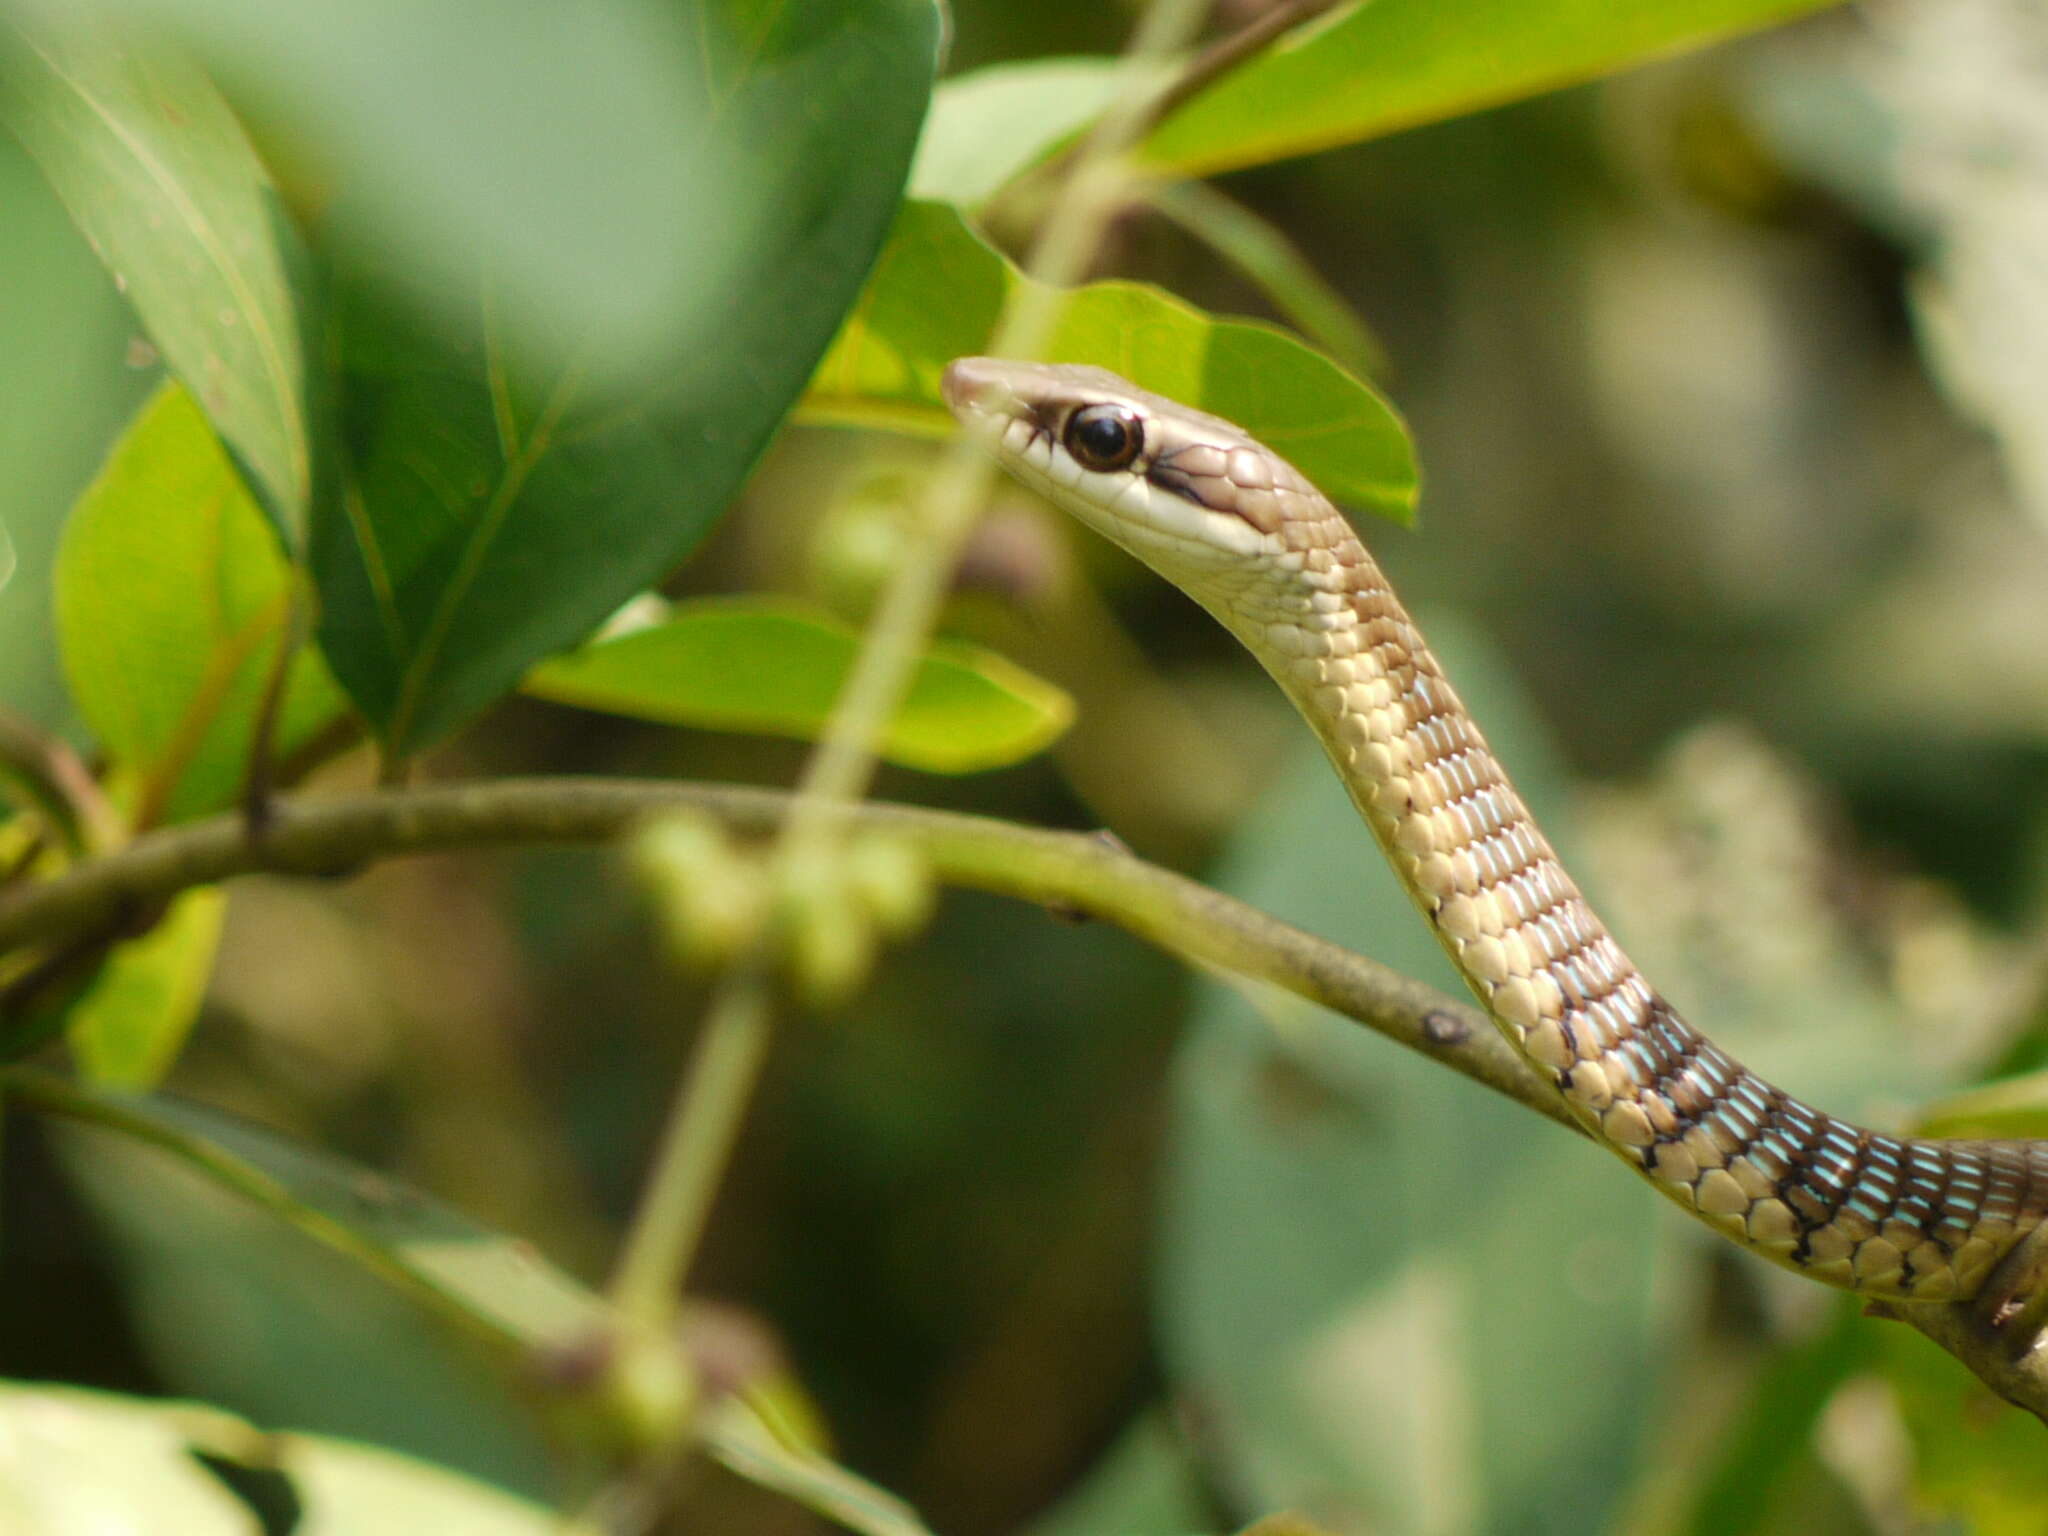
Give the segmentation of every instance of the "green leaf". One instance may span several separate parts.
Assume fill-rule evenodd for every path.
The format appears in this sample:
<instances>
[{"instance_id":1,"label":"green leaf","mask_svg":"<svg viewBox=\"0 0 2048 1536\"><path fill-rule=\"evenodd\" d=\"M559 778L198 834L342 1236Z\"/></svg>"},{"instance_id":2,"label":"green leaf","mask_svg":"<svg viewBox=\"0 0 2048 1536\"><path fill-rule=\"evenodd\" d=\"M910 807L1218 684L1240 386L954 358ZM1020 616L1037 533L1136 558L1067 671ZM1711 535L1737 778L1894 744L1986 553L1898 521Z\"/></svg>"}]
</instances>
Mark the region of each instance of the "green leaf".
<instances>
[{"instance_id":1,"label":"green leaf","mask_svg":"<svg viewBox=\"0 0 2048 1536\"><path fill-rule=\"evenodd\" d=\"M1437 1531L1579 1534L1609 1527L1651 1422L1667 1346L1657 1259L1682 1220L1613 1158L1524 1109L1352 1025L1277 999L1263 1021L1235 991L1208 985L1177 1061L1158 1294L1168 1387L1203 1402L1211 1474L1249 1508L1298 1508L1312 1518L1393 1535ZM1456 988L1443 957L1319 753L1303 752L1218 872L1224 889L1426 980ZM1563 800L1563 776L1515 691L1471 634L1428 624L1447 666L1540 813Z\"/></svg>"},{"instance_id":2,"label":"green leaf","mask_svg":"<svg viewBox=\"0 0 2048 1536\"><path fill-rule=\"evenodd\" d=\"M195 1404L140 1400L71 1388L0 1383L0 1441L9 1447L5 1477L0 1479L0 1529L56 1535L91 1530L147 1530L158 1536L248 1536L262 1528L258 1507L212 1468L229 1467L260 1481L279 1502L298 1511L291 1529L306 1536L370 1530L460 1532L467 1536L572 1536L589 1528L447 1470L354 1443L301 1433L266 1433L236 1416Z\"/></svg>"},{"instance_id":3,"label":"green leaf","mask_svg":"<svg viewBox=\"0 0 2048 1536\"><path fill-rule=\"evenodd\" d=\"M1160 171L1204 176L1326 149L1507 102L1621 69L1663 54L1769 25L1818 9L1830 0L1372 0L1305 26L1171 115L1143 147L1142 160Z\"/></svg>"},{"instance_id":4,"label":"green leaf","mask_svg":"<svg viewBox=\"0 0 2048 1536\"><path fill-rule=\"evenodd\" d=\"M1766 1528L1769 1512L1795 1474L1812 1463L1816 1428L1826 1407L1846 1379L1867 1367L1875 1351L1875 1333L1884 1326L1862 1317L1855 1299L1843 1296L1834 1307L1832 1318L1809 1338L1781 1351L1759 1374L1746 1403L1712 1456L1707 1474L1692 1499L1682 1528L1685 1536L1741 1536Z\"/></svg>"},{"instance_id":5,"label":"green leaf","mask_svg":"<svg viewBox=\"0 0 2048 1536\"><path fill-rule=\"evenodd\" d=\"M1074 290L1066 304L1048 355L1055 360L1105 366L1148 388L1235 421L1295 464L1333 498L1405 522L1411 518L1418 485L1411 444L1398 415L1370 388L1290 337L1262 324L1216 320L1154 287L1111 281ZM813 380L802 410L808 419L939 433L952 426L937 389L946 362L985 348L1009 291L1025 278L973 234L950 206L914 202L906 205L860 304Z\"/></svg>"},{"instance_id":6,"label":"green leaf","mask_svg":"<svg viewBox=\"0 0 2048 1536\"><path fill-rule=\"evenodd\" d=\"M522 0L357 0L341 5L274 4L271 0L101 0L130 15L131 25L175 31L320 185L322 246L345 253L382 252L436 294L472 296L479 267L490 272L506 326L529 339L582 338L612 361L647 361L676 345L705 267L732 259L735 225L722 221L725 184L734 167L732 149L704 132L717 85L704 53L717 45L716 6L652 7L630 0L580 0L572 7Z\"/></svg>"},{"instance_id":7,"label":"green leaf","mask_svg":"<svg viewBox=\"0 0 2048 1536\"><path fill-rule=\"evenodd\" d=\"M59 551L56 574L57 629L74 698L111 758L136 780L135 815L142 824L203 814L229 802L243 781L259 706L288 622L292 577L246 487L185 388L167 383L145 406L73 510ZM343 702L318 656L308 648L294 662L274 745L287 754L336 719Z\"/></svg>"},{"instance_id":8,"label":"green leaf","mask_svg":"<svg viewBox=\"0 0 2048 1536\"><path fill-rule=\"evenodd\" d=\"M1192 1450L1176 1431L1170 1411L1157 1405L1136 1417L1080 1483L1031 1524L1028 1536L1098 1536L1109 1531L1121 1536L1180 1536L1213 1528L1216 1523L1203 1486L1203 1473Z\"/></svg>"},{"instance_id":9,"label":"green leaf","mask_svg":"<svg viewBox=\"0 0 2048 1536\"><path fill-rule=\"evenodd\" d=\"M1929 1340L1902 1326L1882 1329L1881 1373L1893 1388L1913 1449L1912 1484L1918 1506L1974 1536L2038 1536L2048 1501L2048 1458L2041 1454L2042 1421L2000 1399Z\"/></svg>"},{"instance_id":10,"label":"green leaf","mask_svg":"<svg viewBox=\"0 0 2048 1536\"><path fill-rule=\"evenodd\" d=\"M0 1073L0 1095L53 1118L60 1152L111 1236L136 1322L157 1370L175 1385L266 1420L361 1437L539 1494L550 1482L546 1447L535 1435L536 1403L547 1398L536 1361L596 1336L607 1315L599 1299L537 1255L530 1244L491 1231L406 1185L191 1103L90 1092L35 1069ZM792 1383L772 1378L758 1392L722 1400L700 1426L707 1450L731 1471L867 1536L927 1536L903 1502L806 1447L771 1404L796 1392Z\"/></svg>"},{"instance_id":11,"label":"green leaf","mask_svg":"<svg viewBox=\"0 0 2048 1536\"><path fill-rule=\"evenodd\" d=\"M322 472L308 404L304 298L293 286L304 255L266 172L238 123L205 76L167 49L141 47L103 23L38 9L33 20L0 17L0 117L34 157L129 299L165 359L203 405L287 547L296 549L304 537Z\"/></svg>"},{"instance_id":12,"label":"green leaf","mask_svg":"<svg viewBox=\"0 0 2048 1536\"><path fill-rule=\"evenodd\" d=\"M1121 61L1099 57L1041 59L991 66L945 80L936 92L910 176L909 191L913 197L974 207L1090 124L1108 104L1118 86Z\"/></svg>"},{"instance_id":13,"label":"green leaf","mask_svg":"<svg viewBox=\"0 0 2048 1536\"><path fill-rule=\"evenodd\" d=\"M1938 1101L1921 1111L1914 1129L1917 1135L1951 1138L2028 1139L2048 1136L2048 1071L2036 1071L1967 1089Z\"/></svg>"},{"instance_id":14,"label":"green leaf","mask_svg":"<svg viewBox=\"0 0 2048 1536\"><path fill-rule=\"evenodd\" d=\"M526 692L557 702L676 725L816 738L859 652L860 636L820 611L787 599L745 598L678 604L661 623L591 645L538 667L526 680ZM939 773L969 773L1016 763L1043 749L1071 723L1073 703L1063 691L985 650L957 642L933 648L918 664L910 690L880 745L881 755L902 765Z\"/></svg>"},{"instance_id":15,"label":"green leaf","mask_svg":"<svg viewBox=\"0 0 2048 1536\"><path fill-rule=\"evenodd\" d=\"M894 210L929 90L938 25L931 0L829 0L793 7L762 0L706 0L704 22L734 40L711 54L713 109L692 127L691 143L729 142L740 162L725 205L695 211L738 232L744 282L696 271L689 278L713 284L689 334L678 341L658 385L623 386L600 375L589 355L540 357L508 348L485 303L463 319L431 326L358 290L343 316L358 466L343 514L315 525L312 563L323 600L321 640L336 673L396 756L433 742L509 690L535 662L583 639L628 596L649 586L691 550L718 517L807 378L870 266Z\"/></svg>"},{"instance_id":16,"label":"green leaf","mask_svg":"<svg viewBox=\"0 0 2048 1536\"><path fill-rule=\"evenodd\" d=\"M67 1008L66 1032L73 1053L88 1080L113 1088L145 1089L159 1081L175 1059L199 1011L216 954L225 908L225 894L206 886L183 894L149 933L115 947L83 994Z\"/></svg>"},{"instance_id":17,"label":"green leaf","mask_svg":"<svg viewBox=\"0 0 2048 1536\"><path fill-rule=\"evenodd\" d=\"M0 518L11 536L18 566L13 583L0 594L0 704L50 729L70 731L76 723L51 636L52 569L63 517L154 379L152 371L123 366L123 352L134 336L135 319L34 162L0 126L0 208L5 208L5 279L0 286L0 401Z\"/></svg>"}]
</instances>

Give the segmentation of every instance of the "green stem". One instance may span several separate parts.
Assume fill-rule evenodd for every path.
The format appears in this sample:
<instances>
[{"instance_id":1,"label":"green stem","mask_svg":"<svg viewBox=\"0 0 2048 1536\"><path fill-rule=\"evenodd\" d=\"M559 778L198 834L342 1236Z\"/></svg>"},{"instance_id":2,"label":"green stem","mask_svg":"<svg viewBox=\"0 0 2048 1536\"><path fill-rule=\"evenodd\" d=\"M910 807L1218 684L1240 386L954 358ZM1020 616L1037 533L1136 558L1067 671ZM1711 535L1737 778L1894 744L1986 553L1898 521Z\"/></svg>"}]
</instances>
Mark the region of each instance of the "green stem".
<instances>
[{"instance_id":1,"label":"green stem","mask_svg":"<svg viewBox=\"0 0 2048 1536\"><path fill-rule=\"evenodd\" d=\"M771 1039L772 1011L766 979L756 966L730 975L704 1022L666 1120L662 1138L608 1293L629 1325L656 1330L672 1319L685 1275L696 1252Z\"/></svg>"}]
</instances>

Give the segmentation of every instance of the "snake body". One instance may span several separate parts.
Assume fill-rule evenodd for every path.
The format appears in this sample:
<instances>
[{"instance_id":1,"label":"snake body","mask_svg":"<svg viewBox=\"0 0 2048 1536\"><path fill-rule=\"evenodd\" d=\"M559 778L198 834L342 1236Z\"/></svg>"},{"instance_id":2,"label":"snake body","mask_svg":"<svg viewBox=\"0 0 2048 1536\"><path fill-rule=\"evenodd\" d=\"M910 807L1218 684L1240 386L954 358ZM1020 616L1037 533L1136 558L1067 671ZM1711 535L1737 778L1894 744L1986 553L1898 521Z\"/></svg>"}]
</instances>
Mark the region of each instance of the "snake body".
<instances>
[{"instance_id":1,"label":"snake body","mask_svg":"<svg viewBox=\"0 0 2048 1536\"><path fill-rule=\"evenodd\" d=\"M958 418L1012 474L1125 547L1202 604L1254 653L1317 732L1365 821L1466 983L1514 1048L1556 1088L1588 1131L1681 1206L1751 1251L1820 1281L1878 1296L1923 1302L1970 1298L2015 1244L2048 1216L2048 1142L1910 1140L1866 1130L1802 1103L1744 1068L1678 1015L1630 961L1567 874L1388 582L1343 515L1295 469L1235 426L1140 389L1099 369L967 357L947 368L943 393Z\"/></svg>"}]
</instances>

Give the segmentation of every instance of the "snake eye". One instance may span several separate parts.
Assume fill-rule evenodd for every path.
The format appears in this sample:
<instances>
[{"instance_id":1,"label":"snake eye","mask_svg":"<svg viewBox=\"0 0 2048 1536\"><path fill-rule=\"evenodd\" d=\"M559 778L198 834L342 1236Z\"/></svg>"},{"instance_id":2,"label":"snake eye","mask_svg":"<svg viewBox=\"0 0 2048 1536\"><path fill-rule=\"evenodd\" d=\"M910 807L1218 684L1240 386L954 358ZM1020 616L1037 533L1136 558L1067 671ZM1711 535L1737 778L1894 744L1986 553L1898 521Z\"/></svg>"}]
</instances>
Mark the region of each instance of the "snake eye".
<instances>
[{"instance_id":1,"label":"snake eye","mask_svg":"<svg viewBox=\"0 0 2048 1536\"><path fill-rule=\"evenodd\" d=\"M1063 442L1069 454L1086 469L1098 472L1110 472L1123 469L1135 460L1143 445L1142 423L1134 412L1120 405L1103 404L1085 407L1073 413L1064 427Z\"/></svg>"}]
</instances>

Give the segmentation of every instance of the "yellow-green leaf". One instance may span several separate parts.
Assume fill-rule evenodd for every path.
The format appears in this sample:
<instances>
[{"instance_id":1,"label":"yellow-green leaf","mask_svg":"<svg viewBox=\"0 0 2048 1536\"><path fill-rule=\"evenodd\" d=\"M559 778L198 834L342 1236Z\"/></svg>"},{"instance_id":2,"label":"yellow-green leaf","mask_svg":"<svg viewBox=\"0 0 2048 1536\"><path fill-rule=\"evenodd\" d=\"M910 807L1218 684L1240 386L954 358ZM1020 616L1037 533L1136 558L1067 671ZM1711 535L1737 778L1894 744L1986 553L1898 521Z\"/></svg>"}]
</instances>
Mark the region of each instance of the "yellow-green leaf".
<instances>
[{"instance_id":1,"label":"yellow-green leaf","mask_svg":"<svg viewBox=\"0 0 2048 1536\"><path fill-rule=\"evenodd\" d=\"M203 887L182 894L151 932L114 948L87 989L68 1007L65 1029L74 1056L86 1078L113 1088L140 1089L155 1086L174 1061L198 1014L215 957L225 908L225 894L217 888Z\"/></svg>"},{"instance_id":2,"label":"yellow-green leaf","mask_svg":"<svg viewBox=\"0 0 2048 1536\"><path fill-rule=\"evenodd\" d=\"M526 692L561 703L675 725L814 738L822 728L859 651L859 635L818 610L782 598L748 598L679 604L658 624L594 644L542 665L526 679ZM933 647L919 663L908 695L878 746L883 756L899 764L938 773L966 773L1004 766L1032 756L1058 736L1072 719L1072 700L1059 689L986 650L949 641Z\"/></svg>"},{"instance_id":3,"label":"yellow-green leaf","mask_svg":"<svg viewBox=\"0 0 2048 1536\"><path fill-rule=\"evenodd\" d=\"M1418 486L1412 446L1399 416L1375 391L1323 356L1269 325L1214 318L1160 290L1137 283L1104 282L1074 290L1065 304L1048 355L1055 360L1104 366L1150 389L1237 422L1295 464L1333 498L1405 522L1411 518ZM911 201L902 213L859 305L814 377L799 412L808 419L936 434L952 429L938 390L939 374L952 358L985 350L1008 294L1027 279L970 231L954 208Z\"/></svg>"},{"instance_id":4,"label":"yellow-green leaf","mask_svg":"<svg viewBox=\"0 0 2048 1536\"><path fill-rule=\"evenodd\" d=\"M1660 55L1777 23L1819 8L1830 0L1371 0L1305 26L1168 117L1143 148L1144 161L1165 172L1206 175L1351 143L1584 81Z\"/></svg>"},{"instance_id":5,"label":"yellow-green leaf","mask_svg":"<svg viewBox=\"0 0 2048 1536\"><path fill-rule=\"evenodd\" d=\"M291 582L288 568L234 466L187 391L169 383L149 401L73 510L60 548L56 572L57 627L67 676L80 709L113 760L136 781L136 817L145 823L206 813L231 800L242 780L261 697L285 634ZM339 694L318 655L307 648L294 663L275 746L287 753L334 720L343 708Z\"/></svg>"},{"instance_id":6,"label":"yellow-green leaf","mask_svg":"<svg viewBox=\"0 0 2048 1536\"><path fill-rule=\"evenodd\" d=\"M2048 1458L2042 1455L2042 1423L2031 1414L2004 1402L1928 1340L1903 1326L1882 1329L1882 1373L1892 1386L1913 1448L1912 1487L1922 1507L1974 1536L2039 1536L2048 1506Z\"/></svg>"},{"instance_id":7,"label":"yellow-green leaf","mask_svg":"<svg viewBox=\"0 0 2048 1536\"><path fill-rule=\"evenodd\" d=\"M1920 1135L1951 1138L2027 1139L2048 1136L2048 1069L1991 1082L1947 1096L1922 1110L1915 1128Z\"/></svg>"}]
</instances>

